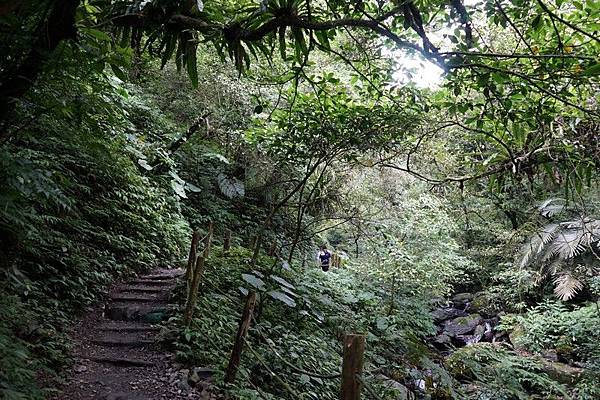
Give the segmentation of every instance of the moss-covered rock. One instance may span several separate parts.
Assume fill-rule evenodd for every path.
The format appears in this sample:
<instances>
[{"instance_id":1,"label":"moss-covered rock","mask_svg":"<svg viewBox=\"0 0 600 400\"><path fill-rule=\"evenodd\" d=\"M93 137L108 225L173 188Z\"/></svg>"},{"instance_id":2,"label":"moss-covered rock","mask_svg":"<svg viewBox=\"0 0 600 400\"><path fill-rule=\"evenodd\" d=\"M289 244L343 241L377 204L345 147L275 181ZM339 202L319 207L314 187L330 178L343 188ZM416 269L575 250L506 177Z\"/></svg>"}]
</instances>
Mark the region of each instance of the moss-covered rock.
<instances>
[{"instance_id":1,"label":"moss-covered rock","mask_svg":"<svg viewBox=\"0 0 600 400\"><path fill-rule=\"evenodd\" d=\"M512 331L508 333L509 339L515 350L523 351L527 351L526 341L526 337L524 329L521 325L516 325Z\"/></svg>"},{"instance_id":2,"label":"moss-covered rock","mask_svg":"<svg viewBox=\"0 0 600 400\"><path fill-rule=\"evenodd\" d=\"M542 358L539 358L540 362L543 366L543 370L554 380L560 383L570 385L575 384L581 379L584 369L571 366L563 363L557 362L553 362L546 360Z\"/></svg>"},{"instance_id":3,"label":"moss-covered rock","mask_svg":"<svg viewBox=\"0 0 600 400\"><path fill-rule=\"evenodd\" d=\"M460 335L464 335L473 332L477 326L481 324L483 320L479 314L473 314L466 316L462 317L458 317L448 321L444 325L444 331L443 333L451 337L455 337Z\"/></svg>"}]
</instances>

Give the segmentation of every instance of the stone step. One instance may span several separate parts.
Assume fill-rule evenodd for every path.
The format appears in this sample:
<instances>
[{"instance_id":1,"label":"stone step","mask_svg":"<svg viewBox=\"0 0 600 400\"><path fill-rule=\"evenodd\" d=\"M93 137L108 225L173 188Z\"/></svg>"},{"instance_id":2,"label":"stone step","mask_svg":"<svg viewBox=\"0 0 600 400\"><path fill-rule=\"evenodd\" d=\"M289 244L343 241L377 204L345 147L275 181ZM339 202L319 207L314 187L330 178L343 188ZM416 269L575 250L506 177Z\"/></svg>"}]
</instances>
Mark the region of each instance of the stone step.
<instances>
[{"instance_id":1,"label":"stone step","mask_svg":"<svg viewBox=\"0 0 600 400\"><path fill-rule=\"evenodd\" d=\"M93 340L106 340L110 341L114 340L121 341L129 341L148 340L152 341L156 338L157 332L154 330L102 330L104 331L97 332L90 338Z\"/></svg>"},{"instance_id":2,"label":"stone step","mask_svg":"<svg viewBox=\"0 0 600 400\"><path fill-rule=\"evenodd\" d=\"M123 292L140 293L146 293L150 294L155 293L163 293L168 292L165 289L159 286L157 287L150 287L138 286L128 285L122 287L118 289L118 292L123 293Z\"/></svg>"},{"instance_id":3,"label":"stone step","mask_svg":"<svg viewBox=\"0 0 600 400\"><path fill-rule=\"evenodd\" d=\"M144 285L161 286L171 286L175 285L175 281L173 280L169 280L147 279L136 279L129 282L127 283L134 284Z\"/></svg>"},{"instance_id":4,"label":"stone step","mask_svg":"<svg viewBox=\"0 0 600 400\"><path fill-rule=\"evenodd\" d=\"M166 280L170 279L172 280L178 277L183 275L183 273L179 274L170 274L172 275L157 274L141 276L139 277L140 279L159 280Z\"/></svg>"},{"instance_id":5,"label":"stone step","mask_svg":"<svg viewBox=\"0 0 600 400\"><path fill-rule=\"evenodd\" d=\"M92 361L97 363L108 364L120 367L152 367L157 365L153 362L140 359L120 358L114 357L89 357L88 360Z\"/></svg>"},{"instance_id":6,"label":"stone step","mask_svg":"<svg viewBox=\"0 0 600 400\"><path fill-rule=\"evenodd\" d=\"M92 343L103 346L120 347L146 347L150 346L155 343L154 340L144 339L136 339L116 338L113 337L109 338L92 339Z\"/></svg>"},{"instance_id":7,"label":"stone step","mask_svg":"<svg viewBox=\"0 0 600 400\"><path fill-rule=\"evenodd\" d=\"M155 295L133 294L120 293L111 295L111 299L116 302L137 302L144 303L165 302L168 297L168 292L164 292L162 296Z\"/></svg>"},{"instance_id":8,"label":"stone step","mask_svg":"<svg viewBox=\"0 0 600 400\"><path fill-rule=\"evenodd\" d=\"M167 317L172 308L166 305L136 304L125 304L113 303L105 306L105 314L108 319L119 321L138 321L150 323L158 323Z\"/></svg>"},{"instance_id":9,"label":"stone step","mask_svg":"<svg viewBox=\"0 0 600 400\"><path fill-rule=\"evenodd\" d=\"M98 331L109 332L156 332L160 331L160 327L149 325L151 324L136 324L124 322L117 323L116 324L114 320L113 323L104 324L98 327Z\"/></svg>"},{"instance_id":10,"label":"stone step","mask_svg":"<svg viewBox=\"0 0 600 400\"><path fill-rule=\"evenodd\" d=\"M110 346L94 343L91 339L86 342L84 347L74 350L73 355L75 357L86 359L93 358L109 359L116 358L124 358L149 361L158 365L165 361L164 355L158 346L138 347L120 347Z\"/></svg>"}]
</instances>

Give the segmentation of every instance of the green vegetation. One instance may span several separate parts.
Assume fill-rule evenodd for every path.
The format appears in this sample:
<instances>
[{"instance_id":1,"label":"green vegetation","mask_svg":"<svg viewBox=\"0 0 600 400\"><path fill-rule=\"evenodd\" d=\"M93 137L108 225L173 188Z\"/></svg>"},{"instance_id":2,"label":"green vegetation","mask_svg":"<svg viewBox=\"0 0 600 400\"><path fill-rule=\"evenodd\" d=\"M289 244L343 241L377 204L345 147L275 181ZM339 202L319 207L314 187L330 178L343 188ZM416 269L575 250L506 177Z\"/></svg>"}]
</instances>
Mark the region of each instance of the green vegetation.
<instances>
[{"instance_id":1,"label":"green vegetation","mask_svg":"<svg viewBox=\"0 0 600 400\"><path fill-rule=\"evenodd\" d=\"M362 396L375 399L595 399L600 397L600 219L598 130L600 126L600 4L596 1L511 0L375 2L272 0L187 1L23 0L0 5L0 203L0 398L37 399L49 398L69 371L70 324L91 305L103 299L109 284L158 266L183 267L187 258L192 230L204 235L213 222L215 243L206 265L194 318L188 328L182 321L186 282L176 289L177 310L163 325L164 347L174 351L181 366L214 368L216 389L235 399L339 399L342 340L347 332L367 335ZM223 382L245 295L256 290L258 299L235 383ZM324 273L316 262L317 247L324 244L343 261ZM225 251L223 239L231 231L233 246ZM439 80L422 73L439 66Z\"/></svg>"}]
</instances>

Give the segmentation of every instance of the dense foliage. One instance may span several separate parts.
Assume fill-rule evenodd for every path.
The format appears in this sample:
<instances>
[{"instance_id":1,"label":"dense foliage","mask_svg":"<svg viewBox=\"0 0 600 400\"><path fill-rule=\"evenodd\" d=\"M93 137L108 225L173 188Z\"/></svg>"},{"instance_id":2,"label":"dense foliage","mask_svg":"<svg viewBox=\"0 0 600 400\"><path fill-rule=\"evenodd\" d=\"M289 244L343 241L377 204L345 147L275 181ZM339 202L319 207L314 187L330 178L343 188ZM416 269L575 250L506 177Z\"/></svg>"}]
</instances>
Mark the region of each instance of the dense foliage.
<instances>
[{"instance_id":1,"label":"dense foliage","mask_svg":"<svg viewBox=\"0 0 600 400\"><path fill-rule=\"evenodd\" d=\"M600 200L598 193L600 106L600 3L591 0L353 1L248 0L200 1L23 0L0 5L0 202L0 395L10 399L46 398L67 369L69 341L65 328L115 281L156 266L180 267L187 256L192 229L205 233L213 222L216 246L208 259L194 321L186 328L179 312L163 325L164 342L185 366L214 367L218 390L236 399L338 399L342 339L345 332L365 333L367 340L363 391L371 398L492 399L594 399L599 397ZM256 290L259 299L235 384L224 384L223 377L245 294ZM325 274L315 263L319 245L327 245L342 263ZM221 238L233 231L233 248L224 251ZM182 283L175 299L183 305L186 287ZM431 67L444 76L428 82Z\"/></svg>"}]
</instances>

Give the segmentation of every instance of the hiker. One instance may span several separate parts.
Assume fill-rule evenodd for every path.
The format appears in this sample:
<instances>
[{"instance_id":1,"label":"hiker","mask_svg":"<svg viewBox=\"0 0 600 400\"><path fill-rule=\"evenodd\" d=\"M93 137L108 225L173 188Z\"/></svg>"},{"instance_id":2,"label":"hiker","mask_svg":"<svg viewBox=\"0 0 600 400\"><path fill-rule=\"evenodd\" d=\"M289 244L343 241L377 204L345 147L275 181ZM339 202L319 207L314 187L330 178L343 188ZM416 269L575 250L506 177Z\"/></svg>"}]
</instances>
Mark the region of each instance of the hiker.
<instances>
[{"instance_id":1,"label":"hiker","mask_svg":"<svg viewBox=\"0 0 600 400\"><path fill-rule=\"evenodd\" d=\"M318 256L322 270L325 272L329 271L330 261L332 254L326 247L324 244L320 249Z\"/></svg>"}]
</instances>

